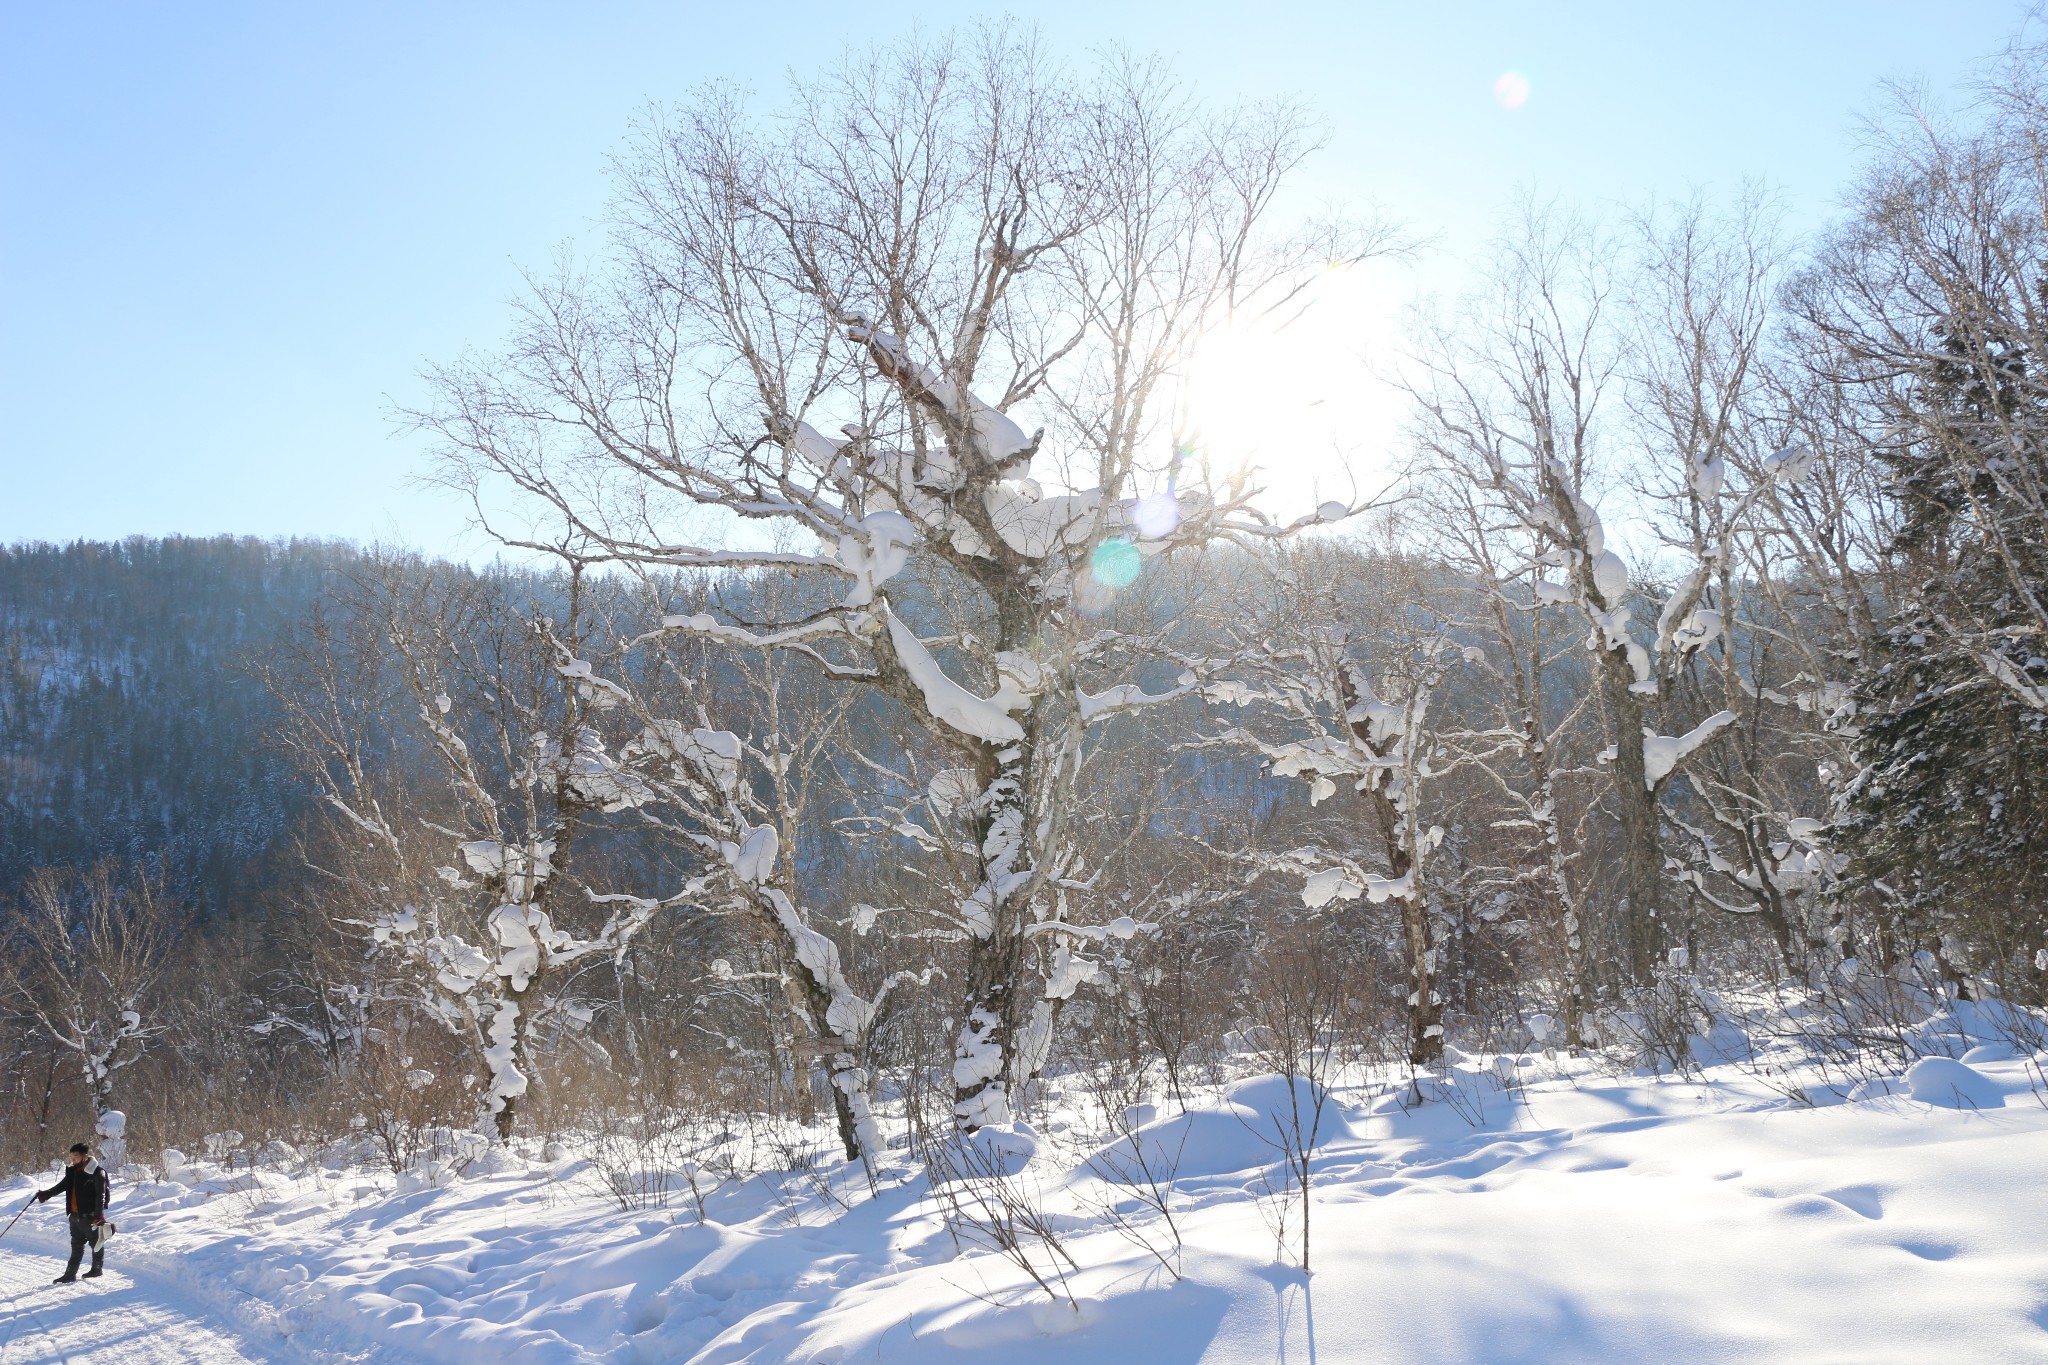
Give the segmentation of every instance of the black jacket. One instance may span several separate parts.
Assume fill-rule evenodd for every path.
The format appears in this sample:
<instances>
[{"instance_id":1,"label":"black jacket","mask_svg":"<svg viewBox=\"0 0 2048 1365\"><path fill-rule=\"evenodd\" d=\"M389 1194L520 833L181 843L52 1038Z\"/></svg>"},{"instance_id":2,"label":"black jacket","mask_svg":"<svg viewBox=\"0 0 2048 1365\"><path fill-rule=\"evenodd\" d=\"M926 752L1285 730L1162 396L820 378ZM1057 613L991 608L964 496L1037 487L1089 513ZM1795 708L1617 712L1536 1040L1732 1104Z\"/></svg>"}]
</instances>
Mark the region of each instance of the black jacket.
<instances>
[{"instance_id":1,"label":"black jacket","mask_svg":"<svg viewBox=\"0 0 2048 1365\"><path fill-rule=\"evenodd\" d=\"M36 1196L38 1202L46 1201L61 1193L66 1196L66 1213L75 1216L95 1219L103 1215L109 1201L110 1183L106 1170L90 1157L83 1165L67 1166L58 1184L50 1189L39 1191Z\"/></svg>"}]
</instances>

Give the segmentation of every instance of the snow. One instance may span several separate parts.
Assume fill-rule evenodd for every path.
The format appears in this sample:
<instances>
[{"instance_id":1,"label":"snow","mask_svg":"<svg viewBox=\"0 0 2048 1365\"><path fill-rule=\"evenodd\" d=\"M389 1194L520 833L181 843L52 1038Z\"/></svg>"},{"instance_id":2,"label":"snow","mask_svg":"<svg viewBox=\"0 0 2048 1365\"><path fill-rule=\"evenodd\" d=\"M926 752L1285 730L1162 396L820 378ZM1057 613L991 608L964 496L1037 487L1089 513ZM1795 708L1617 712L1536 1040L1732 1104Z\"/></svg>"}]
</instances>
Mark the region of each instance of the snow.
<instances>
[{"instance_id":1,"label":"snow","mask_svg":"<svg viewBox=\"0 0 2048 1365\"><path fill-rule=\"evenodd\" d=\"M933 717L967 735L990 742L1007 743L1024 739L1024 729L1008 712L1027 701L1007 679L994 698L981 698L950 678L910 628L884 602L884 617L897 660L923 695Z\"/></svg>"},{"instance_id":2,"label":"snow","mask_svg":"<svg viewBox=\"0 0 2048 1365\"><path fill-rule=\"evenodd\" d=\"M1069 1000L1080 986L1101 979L1098 963L1073 952L1071 945L1063 944L1054 952L1052 966L1042 993L1049 1000Z\"/></svg>"},{"instance_id":3,"label":"snow","mask_svg":"<svg viewBox=\"0 0 2048 1365\"><path fill-rule=\"evenodd\" d=\"M1660 736L1645 731L1644 746L1645 784L1653 790L1673 772L1684 758L1699 748L1721 729L1735 722L1738 718L1734 712L1724 710L1708 717L1684 735L1677 737Z\"/></svg>"},{"instance_id":4,"label":"snow","mask_svg":"<svg viewBox=\"0 0 2048 1365\"><path fill-rule=\"evenodd\" d=\"M294 1361L308 1358L225 1320L206 1306L150 1277L138 1277L119 1268L119 1241L109 1251L111 1267L101 1280L60 1287L49 1283L65 1252L56 1238L17 1228L0 1251L0 1365L44 1365L48 1362L106 1361L113 1365L236 1365L241 1362Z\"/></svg>"},{"instance_id":5,"label":"snow","mask_svg":"<svg viewBox=\"0 0 2048 1365\"><path fill-rule=\"evenodd\" d=\"M1363 893L1371 903L1382 903L1390 899L1406 900L1413 895L1415 884L1413 870L1396 879L1376 874L1358 874L1344 868L1329 868L1310 873L1305 879L1302 894L1303 903L1310 908L1319 908L1339 899L1354 899Z\"/></svg>"},{"instance_id":6,"label":"snow","mask_svg":"<svg viewBox=\"0 0 2048 1365\"><path fill-rule=\"evenodd\" d=\"M1711 504L1718 499L1725 482L1726 469L1724 460L1714 457L1708 457L1693 462L1690 478L1690 484L1695 494L1702 503Z\"/></svg>"},{"instance_id":7,"label":"snow","mask_svg":"<svg viewBox=\"0 0 2048 1365\"><path fill-rule=\"evenodd\" d=\"M698 774L716 790L729 793L736 789L743 743L732 732L693 727L670 719L657 719L645 728L637 741L629 746L624 756L630 759L641 753L658 754Z\"/></svg>"},{"instance_id":8,"label":"snow","mask_svg":"<svg viewBox=\"0 0 2048 1365\"><path fill-rule=\"evenodd\" d=\"M1079 716L1085 723L1116 712L1178 699L1193 690L1190 686L1181 686L1159 693L1148 693L1140 684L1116 684L1095 695L1078 688L1075 693Z\"/></svg>"},{"instance_id":9,"label":"snow","mask_svg":"<svg viewBox=\"0 0 2048 1365\"><path fill-rule=\"evenodd\" d=\"M1780 450L1764 458L1762 462L1764 472L1779 484L1795 484L1804 480L1810 473L1817 462L1817 454L1803 444L1796 444Z\"/></svg>"},{"instance_id":10,"label":"snow","mask_svg":"<svg viewBox=\"0 0 2048 1365\"><path fill-rule=\"evenodd\" d=\"M1626 564L1613 551L1603 551L1594 558L1591 570L1594 584L1604 602L1611 607L1619 604L1626 596L1629 580Z\"/></svg>"},{"instance_id":11,"label":"snow","mask_svg":"<svg viewBox=\"0 0 2048 1365\"><path fill-rule=\"evenodd\" d=\"M859 533L840 537L838 548L839 561L856 580L843 604L849 607L866 606L873 601L880 587L907 566L916 537L914 524L906 517L895 511L877 511L861 519Z\"/></svg>"},{"instance_id":12,"label":"snow","mask_svg":"<svg viewBox=\"0 0 2048 1365\"><path fill-rule=\"evenodd\" d=\"M487 1098L492 1112L502 1112L506 1101L523 1096L528 1088L528 1079L518 1067L516 1055L520 1007L513 999L500 1000L492 1018L488 1031L489 1045L483 1051L483 1059L493 1075Z\"/></svg>"},{"instance_id":13,"label":"snow","mask_svg":"<svg viewBox=\"0 0 2048 1365\"><path fill-rule=\"evenodd\" d=\"M736 842L728 842L721 847L725 858L741 881L758 886L772 879L779 851L779 840L774 827L764 824L747 826L741 832L741 838Z\"/></svg>"},{"instance_id":14,"label":"snow","mask_svg":"<svg viewBox=\"0 0 2048 1365\"><path fill-rule=\"evenodd\" d=\"M1363 892L1365 886L1352 874L1344 868L1327 868L1311 873L1305 880L1301 895L1304 905L1310 908L1320 908L1337 899L1353 899Z\"/></svg>"},{"instance_id":15,"label":"snow","mask_svg":"<svg viewBox=\"0 0 2048 1365\"><path fill-rule=\"evenodd\" d=\"M1988 1076L1962 1061L1943 1056L1926 1056L1915 1062L1905 1075L1906 1088L1915 1100L1952 1108L1988 1109L2002 1107L2005 1102L2004 1089Z\"/></svg>"},{"instance_id":16,"label":"snow","mask_svg":"<svg viewBox=\"0 0 2048 1365\"><path fill-rule=\"evenodd\" d=\"M1213 1179L1264 1170L1275 1162L1294 1114L1286 1077L1277 1074L1246 1080L1229 1088L1219 1102L1149 1121L1084 1158L1078 1173L1114 1184L1133 1184L1145 1178L1145 1173L1172 1170L1177 1179ZM1309 1081L1297 1077L1304 1114L1310 1101ZM1336 1125L1330 1123L1318 1136L1317 1145L1325 1145Z\"/></svg>"},{"instance_id":17,"label":"snow","mask_svg":"<svg viewBox=\"0 0 2048 1365\"><path fill-rule=\"evenodd\" d=\"M1723 620L1720 613L1706 608L1699 608L1690 613L1673 633L1672 638L1675 645L1683 652L1692 652L1703 648L1719 637L1723 629Z\"/></svg>"},{"instance_id":18,"label":"snow","mask_svg":"<svg viewBox=\"0 0 2048 1365\"><path fill-rule=\"evenodd\" d=\"M445 935L429 942L430 956L439 960L436 981L446 990L456 995L464 994L493 969L492 960L478 948L453 935Z\"/></svg>"},{"instance_id":19,"label":"snow","mask_svg":"<svg viewBox=\"0 0 2048 1365\"><path fill-rule=\"evenodd\" d=\"M803 1362L1217 1362L1309 1358L1435 1365L1547 1362L2038 1359L2048 1341L2048 1260L2037 1231L2048 1216L2048 1119L2037 1068L2048 1058L1983 1035L1995 1012L1958 1005L1915 1035L1957 1049L1850 1084L1836 1073L1770 1077L1722 1064L1674 1081L1539 1052L1465 1057L1429 1074L1349 1072L1332 1081L1312 1155L1313 1277L1276 1250L1281 1146L1310 1082L1262 1071L1253 1052L1231 1054L1236 1080L1142 1103L1110 1130L1077 1084L1051 1083L1030 1123L1008 1122L974 1138L976 1170L994 1166L1048 1209L1079 1269L1064 1277L1078 1307L1049 1301L1008 1259L954 1240L923 1171L900 1147L887 1151L871 1193L857 1168L719 1178L702 1146L672 1172L680 1192L667 1206L621 1211L574 1134L479 1159L482 1140L455 1134L409 1176L279 1147L263 1165L177 1159L174 1180L117 1184L110 1276L90 1287L50 1287L59 1217L34 1209L0 1250L0 1365L36 1360L316 1360L751 1365ZM1142 1198L1162 1178L1183 1246ZM770 1137L830 1149L824 1128ZM0 1203L21 1203L32 1185L23 1177L0 1186ZM1124 1210L1126 1233L1105 1222L1104 1208ZM1176 1273L1127 1233L1152 1239Z\"/></svg>"},{"instance_id":20,"label":"snow","mask_svg":"<svg viewBox=\"0 0 2048 1365\"><path fill-rule=\"evenodd\" d=\"M1030 452L1037 445L1036 437L1026 437L1018 424L1006 414L930 368L909 359L907 349L900 337L879 331L862 315L849 314L844 319L849 337L890 358L893 367L908 376L914 384L922 388L972 431L980 454L990 465L1001 466Z\"/></svg>"},{"instance_id":21,"label":"snow","mask_svg":"<svg viewBox=\"0 0 2048 1365\"><path fill-rule=\"evenodd\" d=\"M1006 544L1028 558L1041 558L1058 548L1085 543L1094 531L1101 504L1100 492L1094 490L1078 494L1043 496L1033 481L1008 481L990 487L983 496L995 531Z\"/></svg>"}]
</instances>

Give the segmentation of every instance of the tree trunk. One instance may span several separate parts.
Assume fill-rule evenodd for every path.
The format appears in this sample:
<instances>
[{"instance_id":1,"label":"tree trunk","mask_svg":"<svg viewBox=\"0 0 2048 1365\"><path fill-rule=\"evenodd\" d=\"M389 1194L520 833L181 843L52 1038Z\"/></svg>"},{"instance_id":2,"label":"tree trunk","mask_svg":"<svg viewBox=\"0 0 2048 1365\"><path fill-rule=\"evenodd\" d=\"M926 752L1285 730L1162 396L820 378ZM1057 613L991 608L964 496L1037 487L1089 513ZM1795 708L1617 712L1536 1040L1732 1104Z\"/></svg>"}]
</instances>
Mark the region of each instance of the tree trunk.
<instances>
[{"instance_id":1,"label":"tree trunk","mask_svg":"<svg viewBox=\"0 0 2048 1365\"><path fill-rule=\"evenodd\" d=\"M1024 850L1024 761L1021 754L1003 765L987 789L987 810L981 826L981 881L962 907L971 935L967 949L967 1001L952 1059L952 1112L963 1133L1011 1121L1012 1062L1026 1007L1017 984L1024 959L1024 928L1010 900L1010 879L1018 875L1018 861Z\"/></svg>"},{"instance_id":2,"label":"tree trunk","mask_svg":"<svg viewBox=\"0 0 2048 1365\"><path fill-rule=\"evenodd\" d=\"M1018 1072L1019 1047L1029 1011L1037 1004L1022 987L1027 957L1021 901L1029 895L1033 878L1031 821L1035 755L1051 717L1048 700L1041 693L1022 717L1023 739L1005 745L984 741L976 746L976 770L983 803L976 825L980 882L961 905L961 918L969 930L967 991L954 1059L955 1120L962 1133L1013 1121L1013 1087L1030 1078ZM1038 655L1043 623L1032 592L1012 588L994 591L999 623L998 654Z\"/></svg>"},{"instance_id":3,"label":"tree trunk","mask_svg":"<svg viewBox=\"0 0 2048 1365\"><path fill-rule=\"evenodd\" d=\"M1661 917L1664 868L1658 825L1658 797L1646 781L1643 723L1645 708L1641 696L1630 689L1635 679L1627 659L1619 650L1606 649L1599 654L1603 688L1615 740L1615 756L1612 775L1623 839L1622 899L1625 906L1626 963L1631 979L1638 985L1651 984L1663 955L1665 932Z\"/></svg>"},{"instance_id":4,"label":"tree trunk","mask_svg":"<svg viewBox=\"0 0 2048 1365\"><path fill-rule=\"evenodd\" d=\"M832 1099L836 1126L847 1162L861 1162L871 1182L876 1175L879 1141L872 1117L868 1073L860 1064L858 1050L864 1040L835 1029L831 1020L832 990L793 952L786 952L791 970L788 981L792 1004L810 1026L812 1036L808 1050L800 1042L797 1051L804 1063L798 1070L807 1092L811 1061L815 1060L824 1070Z\"/></svg>"},{"instance_id":5,"label":"tree trunk","mask_svg":"<svg viewBox=\"0 0 2048 1365\"><path fill-rule=\"evenodd\" d=\"M1538 779L1543 801L1535 821L1544 841L1553 905L1552 919L1556 928L1559 972L1559 1008L1566 1046L1575 1052L1586 1047L1586 1023L1591 1011L1590 972L1585 955L1584 930L1571 889L1563 847L1562 831L1557 822L1557 794L1547 758L1539 758Z\"/></svg>"},{"instance_id":6,"label":"tree trunk","mask_svg":"<svg viewBox=\"0 0 2048 1365\"><path fill-rule=\"evenodd\" d=\"M1382 774L1364 795L1378 830L1392 880L1410 879L1407 893L1399 898L1409 986L1407 1001L1410 1063L1420 1065L1435 1063L1443 1054L1443 1003L1439 986L1442 952L1426 900L1414 853L1420 833L1412 808L1419 795L1411 789L1408 794L1409 809L1405 809L1388 795ZM1339 669L1339 692L1348 713L1361 698L1350 672ZM1388 757L1373 741L1367 723L1349 722L1354 739L1377 758ZM1412 736L1399 742L1413 743Z\"/></svg>"},{"instance_id":7,"label":"tree trunk","mask_svg":"<svg viewBox=\"0 0 2048 1365\"><path fill-rule=\"evenodd\" d=\"M1018 865L1026 859L1026 786L1028 741L1001 749L993 779L984 786L985 809L978 824L981 881L961 907L969 931L967 993L954 1057L955 1119L963 1133L1012 1121L1013 1057L1029 1003L1019 989L1024 952L1022 917L1013 905L1016 879L1029 873Z\"/></svg>"},{"instance_id":8,"label":"tree trunk","mask_svg":"<svg viewBox=\"0 0 2048 1365\"><path fill-rule=\"evenodd\" d=\"M522 1079L522 1087L517 1093L501 1094L498 1090L498 1077L504 1068L492 1062L488 1079L491 1089L488 1093L497 1101L493 1117L496 1134L501 1142L509 1141L514 1132L518 1110L531 1084L528 1046L529 1004L540 998L541 975L537 972L524 991L506 990L487 1036L492 1040L487 1052L505 1048L504 1060ZM508 1020L502 1012L508 1003L515 1011ZM507 1024L501 1035L499 1023L502 1019Z\"/></svg>"},{"instance_id":9,"label":"tree trunk","mask_svg":"<svg viewBox=\"0 0 2048 1365\"><path fill-rule=\"evenodd\" d=\"M1409 966L1409 1061L1419 1066L1437 1062L1443 1056L1443 1003L1438 989L1441 947L1436 938L1431 915L1419 892L1401 901L1401 912Z\"/></svg>"},{"instance_id":10,"label":"tree trunk","mask_svg":"<svg viewBox=\"0 0 2048 1365\"><path fill-rule=\"evenodd\" d=\"M1423 892L1420 876L1407 841L1414 836L1407 815L1376 786L1367 797L1378 823L1392 879L1413 878L1408 893L1399 899L1408 981L1407 1010L1409 1041L1408 1054L1411 1064L1426 1065L1439 1061L1443 1052L1443 1002L1439 987L1442 951Z\"/></svg>"}]
</instances>

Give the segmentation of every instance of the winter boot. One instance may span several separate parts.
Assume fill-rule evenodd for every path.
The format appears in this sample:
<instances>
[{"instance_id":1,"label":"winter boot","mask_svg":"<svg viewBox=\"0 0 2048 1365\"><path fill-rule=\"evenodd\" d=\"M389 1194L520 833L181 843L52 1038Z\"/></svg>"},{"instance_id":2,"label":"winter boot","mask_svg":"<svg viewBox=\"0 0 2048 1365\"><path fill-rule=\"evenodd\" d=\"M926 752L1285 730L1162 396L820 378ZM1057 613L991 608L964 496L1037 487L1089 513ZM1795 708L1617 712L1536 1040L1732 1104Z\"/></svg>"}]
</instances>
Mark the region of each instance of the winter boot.
<instances>
[{"instance_id":1,"label":"winter boot","mask_svg":"<svg viewBox=\"0 0 2048 1365\"><path fill-rule=\"evenodd\" d=\"M96 1264L84 1273L81 1278L96 1278L101 1276L103 1272L100 1265Z\"/></svg>"},{"instance_id":2,"label":"winter boot","mask_svg":"<svg viewBox=\"0 0 2048 1365\"><path fill-rule=\"evenodd\" d=\"M76 1283L78 1277L74 1274L65 1274L55 1279L52 1284L67 1284Z\"/></svg>"}]
</instances>

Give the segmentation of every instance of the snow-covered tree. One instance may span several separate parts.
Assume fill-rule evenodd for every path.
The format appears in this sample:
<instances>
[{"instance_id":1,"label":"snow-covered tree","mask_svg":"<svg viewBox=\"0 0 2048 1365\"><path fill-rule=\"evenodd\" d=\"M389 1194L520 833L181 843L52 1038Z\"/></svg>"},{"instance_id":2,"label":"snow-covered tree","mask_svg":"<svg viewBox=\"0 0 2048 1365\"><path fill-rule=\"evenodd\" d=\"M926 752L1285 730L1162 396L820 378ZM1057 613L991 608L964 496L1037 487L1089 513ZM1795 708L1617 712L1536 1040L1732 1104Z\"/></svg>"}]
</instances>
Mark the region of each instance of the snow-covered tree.
<instances>
[{"instance_id":1,"label":"snow-covered tree","mask_svg":"<svg viewBox=\"0 0 2048 1365\"><path fill-rule=\"evenodd\" d=\"M1584 649L1555 593L1535 590L1543 575L1534 540L1521 522L1502 515L1482 489L1463 479L1431 479L1422 488L1422 503L1438 530L1430 546L1460 582L1448 605L1458 637L1481 643L1467 649L1463 665L1475 681L1467 722L1448 739L1481 777L1489 825L1506 838L1500 856L1475 875L1475 888L1526 906L1544 945L1538 955L1562 1029L1560 1041L1575 1049L1587 1043L1596 972L1586 918L1593 875L1581 826L1586 804L1582 768L1587 711L1597 702L1594 689L1582 686Z\"/></svg>"},{"instance_id":2,"label":"snow-covered tree","mask_svg":"<svg viewBox=\"0 0 2048 1365\"><path fill-rule=\"evenodd\" d=\"M605 713L612 698L565 663L590 625L582 577L571 575L559 604L507 602L498 583L435 573L411 560L376 563L352 604L347 631L323 639L281 693L289 718L282 733L346 835L347 858L321 870L347 884L354 923L403 966L416 1006L471 1039L483 1106L506 1138L532 1081L535 1048L551 1032L580 1029L590 1013L563 985L572 968L616 957L662 906L654 899L600 895L574 875L574 859L595 818L635 804L610 782ZM392 733L387 697L366 690L381 683L396 698L402 738Z\"/></svg>"},{"instance_id":3,"label":"snow-covered tree","mask_svg":"<svg viewBox=\"0 0 2048 1365\"><path fill-rule=\"evenodd\" d=\"M1618 821L1627 969L1637 983L1649 981L1667 943L1667 862L1662 827L1667 788L1689 757L1740 718L1735 710L1686 708L1683 684L1695 656L1724 634L1735 534L1774 487L1805 480L1817 459L1806 445L1789 445L1758 460L1759 481L1739 491L1729 483L1729 446L1752 435L1740 428L1741 406L1718 401L1692 410L1681 440L1649 439L1654 420L1628 433L1674 466L1687 515L1684 535L1669 537L1664 551L1675 581L1659 600L1647 600L1597 504L1609 469L1601 447L1609 393L1659 349L1626 337L1611 320L1613 247L1592 241L1582 229L1532 216L1519 243L1512 245L1486 310L1456 335L1440 332L1419 394L1427 414L1420 440L1433 466L1476 485L1531 539L1531 563L1502 566L1516 579L1526 572L1533 601L1571 606L1585 625L1609 743L1601 756L1612 776L1607 794ZM1761 317L1752 301L1741 313L1716 325L1735 328L1746 366ZM1645 631L1634 619L1645 608L1655 608L1654 629ZM1655 399L1655 387L1635 385L1627 397Z\"/></svg>"},{"instance_id":4,"label":"snow-covered tree","mask_svg":"<svg viewBox=\"0 0 2048 1365\"><path fill-rule=\"evenodd\" d=\"M1834 842L1855 856L1849 880L1862 902L1940 959L1945 973L1968 989L1978 972L2030 983L2045 926L2031 908L2048 861L2037 772L2048 738L2048 400L2041 373L2048 360L2048 234L2042 156L2048 48L2018 44L1982 87L1973 118L1962 121L1906 101L1880 126L1873 167L1859 184L1848 220L1827 240L1793 295L1803 359L1815 382L1841 395L1843 449L1872 472L1882 519L1874 551L1891 580L1848 701L1860 732Z\"/></svg>"},{"instance_id":5,"label":"snow-covered tree","mask_svg":"<svg viewBox=\"0 0 2048 1365\"><path fill-rule=\"evenodd\" d=\"M771 678L762 736L750 739L711 726L711 716L700 701L688 717L654 713L645 696L595 672L587 661L566 655L560 669L580 690L634 721L639 732L613 755L593 748L577 780L585 795L626 810L694 854L701 871L666 896L666 903L747 917L759 937L776 945L783 965L781 979L801 1050L822 1060L847 1158L861 1161L872 1179L882 1146L872 1107L867 1059L872 1031L896 990L928 981L930 973L891 972L870 991L859 990L822 916L806 906L796 884L796 851L802 834L803 797L791 770L823 763L840 732L828 725L797 735L779 710L779 689ZM653 910L655 902L626 897L600 897Z\"/></svg>"},{"instance_id":6,"label":"snow-covered tree","mask_svg":"<svg viewBox=\"0 0 2048 1365\"><path fill-rule=\"evenodd\" d=\"M882 692L950 759L944 803L964 821L977 871L949 911L968 948L953 1072L959 1126L1008 1123L1014 1092L1044 1064L1056 1004L1087 978L1075 951L1104 929L1064 920L1057 883L1084 879L1065 837L1091 725L1158 698L1117 680L1127 643L1090 618L1161 553L1223 537L1270 537L1288 529L1255 512L1245 471L1211 468L1172 425L1184 364L1198 336L1229 318L1283 306L1318 270L1368 250L1372 237L1335 229L1281 238L1268 229L1276 192L1310 145L1291 111L1213 113L1189 104L1148 67L1112 62L1095 82L1074 81L1023 39L993 31L968 44L915 44L858 58L804 88L781 123L755 125L735 99L714 96L648 129L625 168L616 260L599 281L572 275L538 287L510 352L439 376L442 404L425 418L443 439L447 471L489 519L509 488L554 526L534 535L495 519L503 538L539 549L565 545L653 575L676 569L793 571L833 585L808 611L767 621L696 609L665 614L663 631L808 658L832 680ZM959 627L937 636L903 572L915 554Z\"/></svg>"},{"instance_id":7,"label":"snow-covered tree","mask_svg":"<svg viewBox=\"0 0 2048 1365\"><path fill-rule=\"evenodd\" d=\"M116 1141L124 1135L126 1118L116 1107L120 1073L135 1064L168 1024L162 996L165 968L183 917L159 878L104 862L85 870L45 868L30 873L12 917L12 930L1 970L13 999L34 1018L51 1043L73 1058L99 1132Z\"/></svg>"},{"instance_id":8,"label":"snow-covered tree","mask_svg":"<svg viewBox=\"0 0 2048 1365\"><path fill-rule=\"evenodd\" d=\"M1443 997L1440 979L1445 955L1430 861L1446 835L1432 800L1442 755L1429 708L1462 656L1407 576L1389 573L1385 606L1370 630L1353 620L1333 581L1336 557L1307 551L1279 559L1273 601L1240 642L1237 665L1203 686L1204 695L1241 712L1220 740L1252 746L1265 757L1271 774L1308 783L1311 806L1332 800L1344 814L1344 838L1288 851L1275 862L1303 876L1302 900L1311 910L1359 897L1397 906L1407 979L1408 1056L1413 1063L1431 1063L1443 1054Z\"/></svg>"},{"instance_id":9,"label":"snow-covered tree","mask_svg":"<svg viewBox=\"0 0 2048 1365\"><path fill-rule=\"evenodd\" d=\"M1691 799L1665 815L1681 837L1670 846L1674 868L1710 910L1755 917L1767 925L1784 967L1795 974L1825 965L1832 948L1827 904L1840 860L1820 840L1832 793L1818 774L1843 767L1851 726L1844 683L1861 622L1870 619L1869 588L1853 553L1845 567L1840 545L1855 534L1857 510L1840 474L1818 458L1826 420L1807 411L1808 393L1778 378L1782 363L1770 350L1782 253L1764 205L1747 199L1726 214L1711 214L1697 201L1640 224L1641 263L1631 292L1633 432L1653 458L1639 490L1654 512L1650 524L1676 564L1692 566L1671 599L1682 606L1693 592L1695 629L1660 630L1658 653L1672 662L1663 688L1694 714L1717 710L1737 719L1686 771Z\"/></svg>"}]
</instances>

